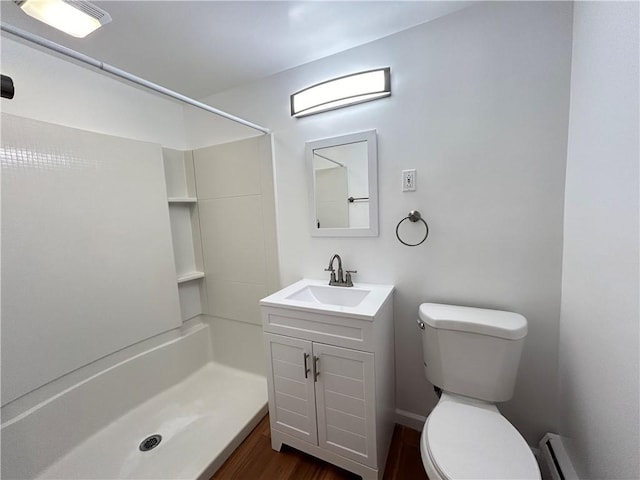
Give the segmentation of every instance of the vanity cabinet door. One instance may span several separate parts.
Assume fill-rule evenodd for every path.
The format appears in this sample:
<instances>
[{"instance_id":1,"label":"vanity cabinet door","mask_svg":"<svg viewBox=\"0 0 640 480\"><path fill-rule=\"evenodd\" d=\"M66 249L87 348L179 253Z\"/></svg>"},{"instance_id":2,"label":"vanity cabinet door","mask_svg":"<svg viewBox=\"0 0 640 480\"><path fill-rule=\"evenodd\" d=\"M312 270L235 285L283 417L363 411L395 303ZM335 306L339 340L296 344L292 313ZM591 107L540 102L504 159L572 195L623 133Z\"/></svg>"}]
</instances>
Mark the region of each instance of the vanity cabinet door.
<instances>
[{"instance_id":1,"label":"vanity cabinet door","mask_svg":"<svg viewBox=\"0 0 640 480\"><path fill-rule=\"evenodd\" d=\"M314 391L314 379L312 367L312 342L283 336L265 333L265 344L268 360L268 377L270 422L273 428L311 443L317 445L316 406Z\"/></svg>"},{"instance_id":2,"label":"vanity cabinet door","mask_svg":"<svg viewBox=\"0 0 640 480\"><path fill-rule=\"evenodd\" d=\"M313 343L313 353L317 360L316 402L317 406L318 441L319 447L377 469L377 461L375 431L375 419L374 354L321 344Z\"/></svg>"}]
</instances>

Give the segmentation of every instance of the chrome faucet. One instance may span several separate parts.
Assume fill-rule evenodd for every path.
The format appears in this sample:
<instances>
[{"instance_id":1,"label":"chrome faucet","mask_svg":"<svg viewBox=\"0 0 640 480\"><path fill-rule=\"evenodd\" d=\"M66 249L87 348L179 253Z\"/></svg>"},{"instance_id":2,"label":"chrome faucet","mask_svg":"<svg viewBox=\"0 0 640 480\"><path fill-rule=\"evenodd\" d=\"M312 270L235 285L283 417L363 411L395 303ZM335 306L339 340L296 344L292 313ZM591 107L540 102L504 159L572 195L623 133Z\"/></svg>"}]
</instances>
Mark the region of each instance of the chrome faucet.
<instances>
[{"instance_id":1,"label":"chrome faucet","mask_svg":"<svg viewBox=\"0 0 640 480\"><path fill-rule=\"evenodd\" d=\"M331 272L330 280L329 285L340 285L344 283L343 274L342 262L341 258L338 254L335 254L331 257L328 268L324 270ZM336 278L336 273L334 269L333 264L337 257L338 263L338 273Z\"/></svg>"},{"instance_id":2,"label":"chrome faucet","mask_svg":"<svg viewBox=\"0 0 640 480\"><path fill-rule=\"evenodd\" d=\"M343 270L341 257L337 254L335 254L331 257L328 268L324 270L331 272L329 286L335 286L352 287L353 285L351 274L353 273L357 273L357 271L349 270L346 271L346 279L343 275ZM338 267L337 276L333 265L336 257L338 261Z\"/></svg>"}]
</instances>

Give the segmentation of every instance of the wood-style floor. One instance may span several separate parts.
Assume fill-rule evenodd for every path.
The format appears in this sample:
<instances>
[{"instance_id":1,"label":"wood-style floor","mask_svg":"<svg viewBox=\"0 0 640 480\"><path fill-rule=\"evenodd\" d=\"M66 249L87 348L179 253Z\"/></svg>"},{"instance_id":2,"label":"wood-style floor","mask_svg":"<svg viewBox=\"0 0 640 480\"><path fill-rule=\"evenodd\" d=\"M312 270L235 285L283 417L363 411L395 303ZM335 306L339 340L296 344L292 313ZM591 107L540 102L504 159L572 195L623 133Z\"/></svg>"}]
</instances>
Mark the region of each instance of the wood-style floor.
<instances>
[{"instance_id":1,"label":"wood-style floor","mask_svg":"<svg viewBox=\"0 0 640 480\"><path fill-rule=\"evenodd\" d=\"M284 445L280 453L271 449L269 416L267 415L214 475L210 480L356 480L360 477L328 463ZM383 480L428 480L421 461L419 446L420 432L396 424Z\"/></svg>"}]
</instances>

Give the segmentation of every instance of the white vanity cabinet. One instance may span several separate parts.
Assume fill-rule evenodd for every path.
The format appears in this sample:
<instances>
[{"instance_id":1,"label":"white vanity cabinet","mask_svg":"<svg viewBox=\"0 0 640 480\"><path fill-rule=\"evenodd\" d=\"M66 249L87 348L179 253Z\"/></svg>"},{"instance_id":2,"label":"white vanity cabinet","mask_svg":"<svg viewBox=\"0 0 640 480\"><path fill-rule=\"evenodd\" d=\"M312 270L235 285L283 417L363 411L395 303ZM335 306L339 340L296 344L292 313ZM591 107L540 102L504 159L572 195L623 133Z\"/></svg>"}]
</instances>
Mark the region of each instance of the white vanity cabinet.
<instances>
[{"instance_id":1,"label":"white vanity cabinet","mask_svg":"<svg viewBox=\"0 0 640 480\"><path fill-rule=\"evenodd\" d=\"M266 356L272 447L279 451L283 443L353 472L367 479L381 479L383 474L394 425L394 360L392 312L392 287L387 287L387 295L382 295L374 315L353 312L344 306L333 312L324 304L318 307L295 301L295 305L279 303L272 298L275 294L261 301Z\"/></svg>"},{"instance_id":2,"label":"white vanity cabinet","mask_svg":"<svg viewBox=\"0 0 640 480\"><path fill-rule=\"evenodd\" d=\"M371 467L377 467L375 455L375 435L366 433L374 431L375 423L374 354L353 350L272 334L264 334L269 358L269 377L274 380L270 385L273 401L272 426L280 431Z\"/></svg>"}]
</instances>

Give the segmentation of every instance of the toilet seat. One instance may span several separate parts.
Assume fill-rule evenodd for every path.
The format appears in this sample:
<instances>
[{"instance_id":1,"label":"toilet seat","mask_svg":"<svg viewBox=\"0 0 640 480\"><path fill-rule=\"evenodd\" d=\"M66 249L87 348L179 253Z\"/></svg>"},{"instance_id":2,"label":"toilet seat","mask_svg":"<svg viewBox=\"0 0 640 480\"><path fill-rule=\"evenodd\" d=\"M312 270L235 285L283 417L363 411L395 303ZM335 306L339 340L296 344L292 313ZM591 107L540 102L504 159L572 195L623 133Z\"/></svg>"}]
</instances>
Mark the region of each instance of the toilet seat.
<instances>
[{"instance_id":1,"label":"toilet seat","mask_svg":"<svg viewBox=\"0 0 640 480\"><path fill-rule=\"evenodd\" d=\"M540 472L532 452L518 431L502 416L494 405L445 393L425 423L421 439L421 450L427 473L436 474L443 479L540 479Z\"/></svg>"}]
</instances>

